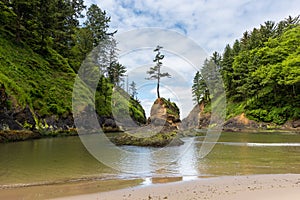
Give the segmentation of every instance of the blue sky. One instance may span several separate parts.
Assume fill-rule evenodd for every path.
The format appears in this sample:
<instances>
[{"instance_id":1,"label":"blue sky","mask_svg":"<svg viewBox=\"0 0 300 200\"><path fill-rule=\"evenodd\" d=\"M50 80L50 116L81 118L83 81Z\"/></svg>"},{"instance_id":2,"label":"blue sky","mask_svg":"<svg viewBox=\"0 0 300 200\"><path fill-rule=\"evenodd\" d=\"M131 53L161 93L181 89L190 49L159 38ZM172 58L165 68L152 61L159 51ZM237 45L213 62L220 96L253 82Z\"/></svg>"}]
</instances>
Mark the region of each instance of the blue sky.
<instances>
[{"instance_id":1,"label":"blue sky","mask_svg":"<svg viewBox=\"0 0 300 200\"><path fill-rule=\"evenodd\" d=\"M299 0L192 0L89 0L85 2L88 6L92 3L97 4L101 9L106 10L107 14L111 17L110 30L117 30L121 34L127 31L138 28L155 27L167 29L176 31L180 33L194 41L210 55L215 51L222 52L226 44L232 44L234 40L240 38L245 31L258 27L266 21L271 20L277 22L289 16L296 16L300 14ZM171 70L174 75L172 79L163 81L162 93L166 98L170 98L179 104L182 111L182 117L186 116L193 106L190 94L192 79L196 70L189 63L175 55L165 52L166 58L164 61L165 69ZM125 66L128 67L130 83L133 79L137 83L139 90L139 97L148 115L152 103L155 99L155 82L145 82L146 73L142 74L143 71L153 65L152 60L155 55L150 49L131 54L120 59ZM184 81L179 79L184 77Z\"/></svg>"}]
</instances>

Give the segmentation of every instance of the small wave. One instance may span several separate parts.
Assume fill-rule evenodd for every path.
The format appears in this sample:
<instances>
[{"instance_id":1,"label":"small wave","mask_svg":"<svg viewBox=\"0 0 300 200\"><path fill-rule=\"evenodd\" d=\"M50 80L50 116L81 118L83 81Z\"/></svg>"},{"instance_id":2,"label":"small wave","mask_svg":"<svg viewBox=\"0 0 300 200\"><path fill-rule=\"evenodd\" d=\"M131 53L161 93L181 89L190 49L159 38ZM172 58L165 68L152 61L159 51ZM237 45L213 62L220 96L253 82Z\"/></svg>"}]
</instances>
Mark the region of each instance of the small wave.
<instances>
[{"instance_id":1,"label":"small wave","mask_svg":"<svg viewBox=\"0 0 300 200\"><path fill-rule=\"evenodd\" d=\"M300 147L300 143L246 143L230 142L219 142L216 144L220 144L234 146L240 146L257 147Z\"/></svg>"},{"instance_id":2,"label":"small wave","mask_svg":"<svg viewBox=\"0 0 300 200\"><path fill-rule=\"evenodd\" d=\"M300 143L247 143L247 146L268 146L281 147L285 147L283 146L290 147L300 147Z\"/></svg>"}]
</instances>

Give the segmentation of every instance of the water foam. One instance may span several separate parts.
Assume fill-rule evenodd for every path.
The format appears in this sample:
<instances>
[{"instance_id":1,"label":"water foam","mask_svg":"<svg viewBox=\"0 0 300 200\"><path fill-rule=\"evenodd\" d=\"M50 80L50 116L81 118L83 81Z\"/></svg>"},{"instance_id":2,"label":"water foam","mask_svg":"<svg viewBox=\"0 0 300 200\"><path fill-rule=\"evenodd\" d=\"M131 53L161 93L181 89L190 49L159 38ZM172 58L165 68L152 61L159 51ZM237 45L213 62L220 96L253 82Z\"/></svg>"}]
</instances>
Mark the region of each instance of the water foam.
<instances>
[{"instance_id":1,"label":"water foam","mask_svg":"<svg viewBox=\"0 0 300 200\"><path fill-rule=\"evenodd\" d=\"M218 142L218 144L234 146L240 146L257 147L300 147L300 143L247 143L231 142Z\"/></svg>"}]
</instances>

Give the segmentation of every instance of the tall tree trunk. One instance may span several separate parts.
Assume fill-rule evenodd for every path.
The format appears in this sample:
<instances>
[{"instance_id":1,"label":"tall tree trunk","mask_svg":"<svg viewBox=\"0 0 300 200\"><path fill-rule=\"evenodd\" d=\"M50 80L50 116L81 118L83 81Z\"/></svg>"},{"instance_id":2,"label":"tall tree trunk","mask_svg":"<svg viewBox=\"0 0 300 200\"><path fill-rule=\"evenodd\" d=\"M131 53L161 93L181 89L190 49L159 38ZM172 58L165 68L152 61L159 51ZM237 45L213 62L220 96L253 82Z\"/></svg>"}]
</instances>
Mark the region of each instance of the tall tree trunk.
<instances>
[{"instance_id":1,"label":"tall tree trunk","mask_svg":"<svg viewBox=\"0 0 300 200\"><path fill-rule=\"evenodd\" d=\"M157 80L158 80L157 87L157 95L159 99L160 97L159 89L160 83L160 70L159 59L157 62L158 67Z\"/></svg>"},{"instance_id":2,"label":"tall tree trunk","mask_svg":"<svg viewBox=\"0 0 300 200\"><path fill-rule=\"evenodd\" d=\"M157 90L157 94L158 98L160 98L159 87L160 83L158 82L160 82L158 78Z\"/></svg>"}]
</instances>

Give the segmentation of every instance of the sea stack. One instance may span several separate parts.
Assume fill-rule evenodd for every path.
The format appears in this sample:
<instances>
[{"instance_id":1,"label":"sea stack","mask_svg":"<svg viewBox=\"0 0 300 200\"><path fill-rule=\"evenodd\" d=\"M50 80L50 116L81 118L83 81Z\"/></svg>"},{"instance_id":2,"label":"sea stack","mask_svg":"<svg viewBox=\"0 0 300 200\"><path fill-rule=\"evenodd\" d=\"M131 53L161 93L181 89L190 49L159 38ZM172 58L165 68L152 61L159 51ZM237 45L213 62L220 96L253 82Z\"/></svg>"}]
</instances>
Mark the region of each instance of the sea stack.
<instances>
[{"instance_id":1,"label":"sea stack","mask_svg":"<svg viewBox=\"0 0 300 200\"><path fill-rule=\"evenodd\" d=\"M179 109L175 103L165 99L166 98L157 98L151 108L150 116L148 120L148 123L155 126L164 126L173 129L178 129L178 125L179 125L181 121L180 118L180 113Z\"/></svg>"}]
</instances>

